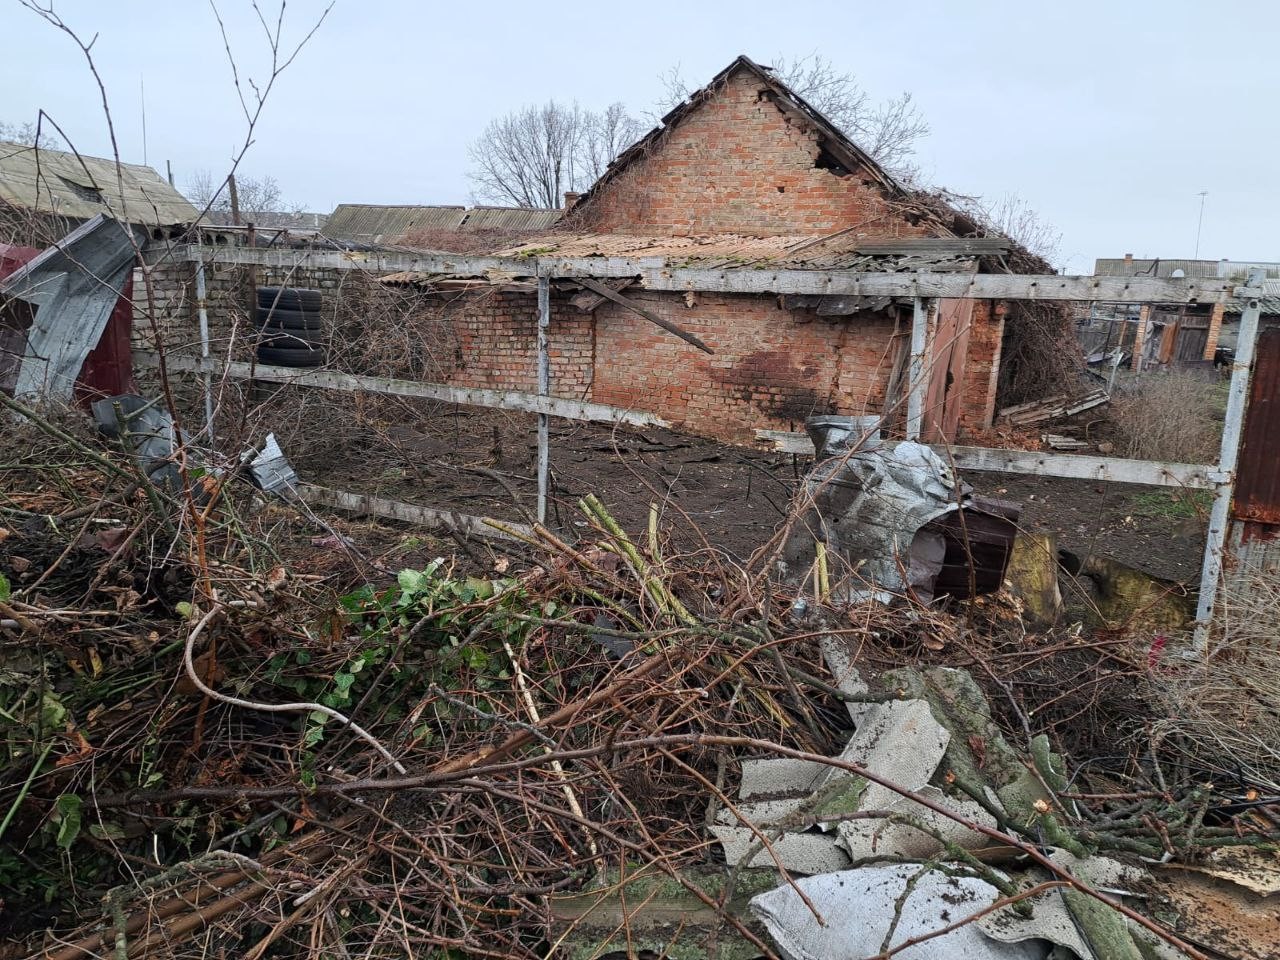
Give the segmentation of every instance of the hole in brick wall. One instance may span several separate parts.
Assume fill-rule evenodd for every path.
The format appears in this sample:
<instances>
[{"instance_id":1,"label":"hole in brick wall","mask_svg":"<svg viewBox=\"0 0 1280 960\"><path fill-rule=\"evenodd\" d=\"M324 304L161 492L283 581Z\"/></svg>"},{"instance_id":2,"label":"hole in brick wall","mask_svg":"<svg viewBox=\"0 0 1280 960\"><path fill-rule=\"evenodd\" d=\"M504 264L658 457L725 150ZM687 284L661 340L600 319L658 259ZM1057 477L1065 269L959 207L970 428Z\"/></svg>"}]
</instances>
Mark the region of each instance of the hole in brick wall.
<instances>
[{"instance_id":1,"label":"hole in brick wall","mask_svg":"<svg viewBox=\"0 0 1280 960\"><path fill-rule=\"evenodd\" d=\"M781 193L785 193L785 186L780 185L776 187L777 192L781 194Z\"/></svg>"},{"instance_id":2,"label":"hole in brick wall","mask_svg":"<svg viewBox=\"0 0 1280 960\"><path fill-rule=\"evenodd\" d=\"M837 175L846 175L851 172L832 154L830 153L825 144L819 143L819 152L814 164L815 168L828 170Z\"/></svg>"}]
</instances>

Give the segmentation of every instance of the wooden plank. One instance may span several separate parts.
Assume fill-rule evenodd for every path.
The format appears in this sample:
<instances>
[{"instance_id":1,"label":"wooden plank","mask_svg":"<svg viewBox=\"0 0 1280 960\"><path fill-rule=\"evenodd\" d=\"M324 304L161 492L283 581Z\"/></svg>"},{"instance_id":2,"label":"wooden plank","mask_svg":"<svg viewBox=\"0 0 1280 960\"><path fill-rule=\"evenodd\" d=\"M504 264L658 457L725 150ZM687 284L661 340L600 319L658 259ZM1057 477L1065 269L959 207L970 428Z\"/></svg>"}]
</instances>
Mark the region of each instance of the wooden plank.
<instances>
[{"instance_id":1,"label":"wooden plank","mask_svg":"<svg viewBox=\"0 0 1280 960\"><path fill-rule=\"evenodd\" d=\"M544 399L550 397L550 366L548 336L550 323L550 279L542 275L538 280L537 291L538 314L537 321L537 381L538 397ZM546 413L539 413L537 427L537 503L536 512L538 524L547 523L547 511L550 473L549 456L549 421Z\"/></svg>"},{"instance_id":2,"label":"wooden plank","mask_svg":"<svg viewBox=\"0 0 1280 960\"><path fill-rule=\"evenodd\" d=\"M381 275L406 271L468 276L496 275L507 281L534 277L540 270L553 278L631 278L648 290L697 291L748 294L803 294L841 296L956 298L1061 301L1102 301L1118 303L1225 303L1235 298L1237 282L1227 279L946 273L942 272L862 273L838 270L787 270L744 268L674 268L661 258L507 258L377 252L204 246L202 250L207 263L253 264L283 268L360 270ZM147 260L156 263L178 259L193 260L196 254L190 246L160 247L148 247Z\"/></svg>"},{"instance_id":3,"label":"wooden plank","mask_svg":"<svg viewBox=\"0 0 1280 960\"><path fill-rule=\"evenodd\" d=\"M906 427L907 439L915 440L919 438L923 423L923 404L928 382L925 370L925 353L928 339L929 319L935 306L918 298L914 300L908 371Z\"/></svg>"},{"instance_id":4,"label":"wooden plank","mask_svg":"<svg viewBox=\"0 0 1280 960\"><path fill-rule=\"evenodd\" d=\"M1198 489L1213 489L1217 469L1210 465L1173 463L1078 455L1063 455L1031 451L959 446L932 445L934 451L961 470L1023 474ZM813 456L813 446L806 434L758 429L755 437L778 451ZM891 448L895 443L889 442L884 445Z\"/></svg>"},{"instance_id":5,"label":"wooden plank","mask_svg":"<svg viewBox=\"0 0 1280 960\"><path fill-rule=\"evenodd\" d=\"M436 400L464 405L548 415L572 420L623 424L639 427L670 427L669 422L653 414L619 408L603 404L540 396L524 392L455 387L443 384L347 374L332 371L257 365L242 362L214 363L210 370L237 379L247 379L347 392L367 392ZM170 356L165 360L170 370L202 372L207 367L197 357ZM138 350L134 355L136 366L155 366L154 354Z\"/></svg>"},{"instance_id":6,"label":"wooden plank","mask_svg":"<svg viewBox=\"0 0 1280 960\"><path fill-rule=\"evenodd\" d=\"M459 513L453 510L425 507L401 501L335 490L310 484L301 484L296 488L300 497L309 504L330 507L354 513L398 520L434 529L442 529L468 536L502 540L518 540L519 538L494 527L490 518ZM532 529L526 525L508 521L496 521L505 527L522 535L532 537Z\"/></svg>"},{"instance_id":7,"label":"wooden plank","mask_svg":"<svg viewBox=\"0 0 1280 960\"><path fill-rule=\"evenodd\" d=\"M586 277L582 277L578 280L583 286L612 301L631 310L644 318L708 354L714 354L713 350L700 339L673 322L669 321L621 294L609 286Z\"/></svg>"}]
</instances>

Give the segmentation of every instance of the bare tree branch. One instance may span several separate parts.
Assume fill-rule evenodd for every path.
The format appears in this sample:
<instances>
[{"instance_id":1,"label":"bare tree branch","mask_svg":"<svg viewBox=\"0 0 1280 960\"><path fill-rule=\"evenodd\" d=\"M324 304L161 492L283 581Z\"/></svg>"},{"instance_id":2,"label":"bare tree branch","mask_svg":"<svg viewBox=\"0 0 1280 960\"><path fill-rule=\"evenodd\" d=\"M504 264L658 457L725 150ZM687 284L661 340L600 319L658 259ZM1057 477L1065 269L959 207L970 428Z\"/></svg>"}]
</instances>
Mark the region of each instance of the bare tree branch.
<instances>
[{"instance_id":1,"label":"bare tree branch","mask_svg":"<svg viewBox=\"0 0 1280 960\"><path fill-rule=\"evenodd\" d=\"M525 207L558 208L566 191L582 191L598 178L617 154L637 138L642 128L621 103L614 103L601 112L585 110L576 103L565 105L552 100L540 106L530 105L492 121L468 151L475 167L469 175L474 185L477 199Z\"/></svg>"}]
</instances>

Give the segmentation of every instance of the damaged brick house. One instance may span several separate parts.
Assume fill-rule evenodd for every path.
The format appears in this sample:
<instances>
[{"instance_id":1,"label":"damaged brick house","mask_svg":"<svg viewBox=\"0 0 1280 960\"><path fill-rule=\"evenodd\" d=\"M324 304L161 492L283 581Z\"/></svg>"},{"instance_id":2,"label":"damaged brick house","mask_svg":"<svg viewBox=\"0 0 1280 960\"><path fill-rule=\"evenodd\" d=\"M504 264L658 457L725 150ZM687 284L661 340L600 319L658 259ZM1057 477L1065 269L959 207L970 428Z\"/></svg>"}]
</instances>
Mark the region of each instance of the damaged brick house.
<instances>
[{"instance_id":1,"label":"damaged brick house","mask_svg":"<svg viewBox=\"0 0 1280 960\"><path fill-rule=\"evenodd\" d=\"M817 269L1053 272L1051 267L1001 238L984 238L977 223L937 198L902 186L770 71L741 56L619 157L553 229L499 254L529 256L660 258L682 266ZM621 289L635 305L681 327L713 348L710 356L665 331L631 307L559 280L553 291L550 337L552 394L652 411L690 432L750 443L759 428L793 429L813 413L885 414L891 423L901 415L912 303L852 297L688 294ZM530 295L499 284L459 298L457 281L401 276L390 279L439 296L436 319L446 319L456 343L436 356L439 377L461 386L533 389L535 313ZM934 363L926 410L926 435L937 440L990 426L997 402L1002 353L1017 307L992 300L940 302L931 351Z\"/></svg>"}]
</instances>

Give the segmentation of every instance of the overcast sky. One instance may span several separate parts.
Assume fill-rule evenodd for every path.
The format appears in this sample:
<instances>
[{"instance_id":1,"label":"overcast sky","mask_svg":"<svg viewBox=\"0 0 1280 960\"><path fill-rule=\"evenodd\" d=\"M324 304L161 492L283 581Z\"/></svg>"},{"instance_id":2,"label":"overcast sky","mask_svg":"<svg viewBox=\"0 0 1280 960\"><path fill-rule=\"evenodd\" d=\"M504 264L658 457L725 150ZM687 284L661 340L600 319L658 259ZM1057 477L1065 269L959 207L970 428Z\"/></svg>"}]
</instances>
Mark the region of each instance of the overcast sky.
<instances>
[{"instance_id":1,"label":"overcast sky","mask_svg":"<svg viewBox=\"0 0 1280 960\"><path fill-rule=\"evenodd\" d=\"M778 55L823 54L879 98L911 91L932 128L917 157L928 183L987 198L1016 193L1065 234L1058 260L1072 272L1090 272L1097 256L1193 256L1202 191L1207 191L1200 256L1280 261L1280 20L1273 2L969 2L736 2L551 3L337 0L328 18L274 88L241 173L276 176L289 199L324 213L338 203L461 203L470 200L467 147L494 115L555 96L597 109L618 99L642 114L662 95L659 73L677 63L688 82L702 84L741 52L765 64ZM141 89L145 84L147 162L162 171L170 160L180 187L200 168L223 174L246 133L225 51L209 3L193 0L55 0L59 14L87 37L99 34L93 52L108 91L123 160L143 161ZM109 155L110 146L95 84L75 44L13 0L0 0L2 120L22 124L46 109L85 153ZM269 57L249 0L217 0L243 80L269 76ZM325 6L313 0L289 0L284 35L296 44Z\"/></svg>"}]
</instances>

